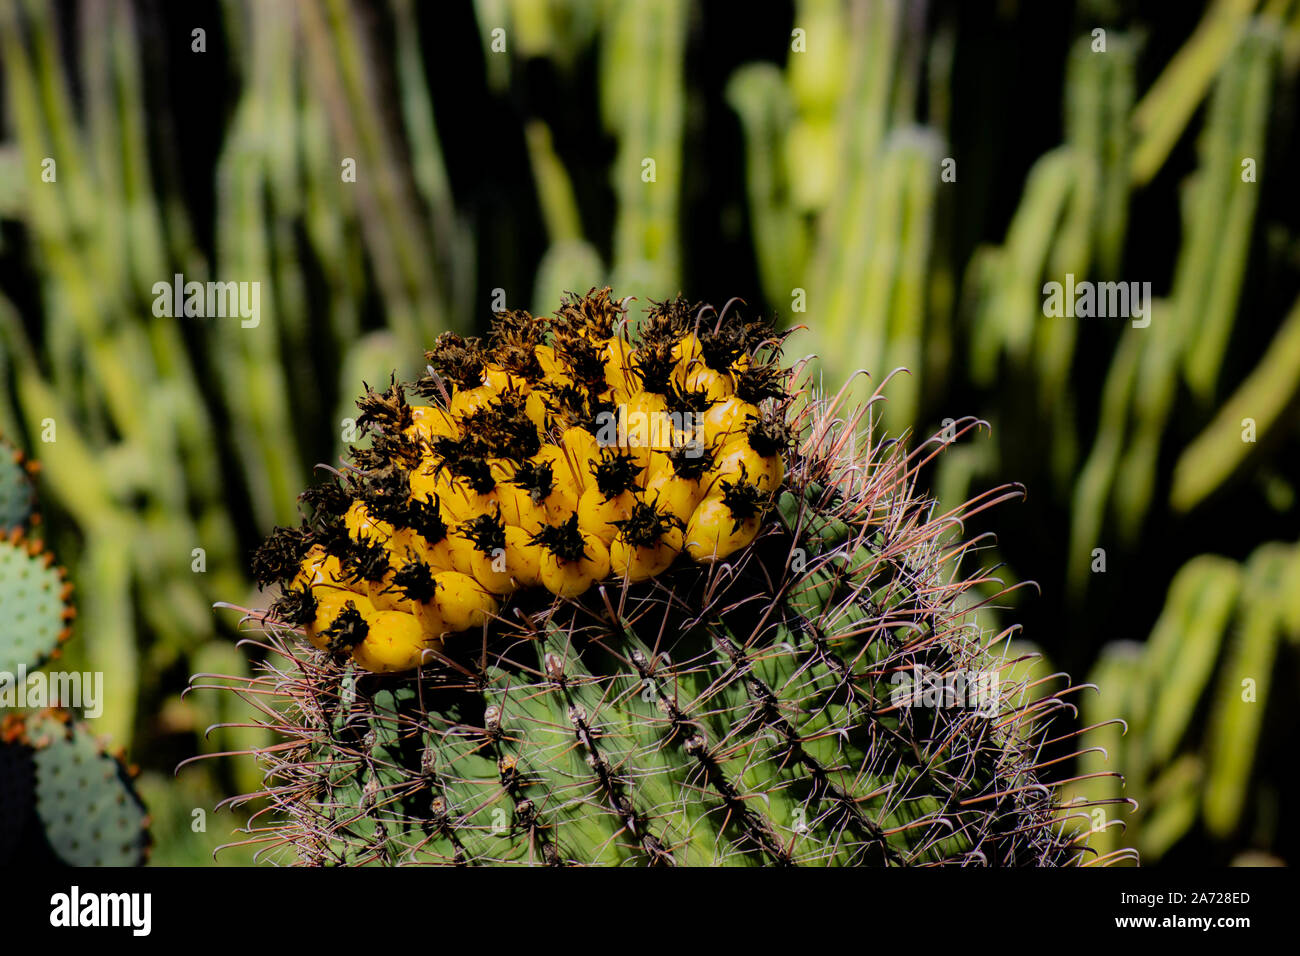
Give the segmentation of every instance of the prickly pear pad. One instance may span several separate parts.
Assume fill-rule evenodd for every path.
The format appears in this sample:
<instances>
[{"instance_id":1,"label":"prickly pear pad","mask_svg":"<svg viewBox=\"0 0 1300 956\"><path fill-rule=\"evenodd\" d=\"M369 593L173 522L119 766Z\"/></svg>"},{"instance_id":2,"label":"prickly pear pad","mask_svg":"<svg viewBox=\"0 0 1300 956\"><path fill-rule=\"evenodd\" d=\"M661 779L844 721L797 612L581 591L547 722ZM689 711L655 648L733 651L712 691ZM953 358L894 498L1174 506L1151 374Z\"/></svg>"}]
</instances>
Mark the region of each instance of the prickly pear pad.
<instances>
[{"instance_id":1,"label":"prickly pear pad","mask_svg":"<svg viewBox=\"0 0 1300 956\"><path fill-rule=\"evenodd\" d=\"M0 535L7 535L16 529L27 530L35 517L36 497L31 477L33 466L25 459L24 455L0 437Z\"/></svg>"},{"instance_id":2,"label":"prickly pear pad","mask_svg":"<svg viewBox=\"0 0 1300 956\"><path fill-rule=\"evenodd\" d=\"M21 669L34 670L55 655L60 644L67 640L73 612L69 603L71 587L66 581L63 569L55 564L53 555L39 542L30 541L16 530L6 538L0 539L0 606L5 610L0 622L0 674L17 674Z\"/></svg>"},{"instance_id":3,"label":"prickly pear pad","mask_svg":"<svg viewBox=\"0 0 1300 956\"><path fill-rule=\"evenodd\" d=\"M77 721L66 711L50 709L11 717L0 729L0 765L11 764L21 772L13 782L23 786L4 795L17 817L21 816L27 831L8 834L14 840L25 836L27 854L49 854L60 864L74 866L136 866L144 864L149 851L148 817L130 782L131 773L117 756L108 752L85 723ZM39 823L40 837L36 839L29 825ZM0 861L6 858L0 845Z\"/></svg>"}]
</instances>

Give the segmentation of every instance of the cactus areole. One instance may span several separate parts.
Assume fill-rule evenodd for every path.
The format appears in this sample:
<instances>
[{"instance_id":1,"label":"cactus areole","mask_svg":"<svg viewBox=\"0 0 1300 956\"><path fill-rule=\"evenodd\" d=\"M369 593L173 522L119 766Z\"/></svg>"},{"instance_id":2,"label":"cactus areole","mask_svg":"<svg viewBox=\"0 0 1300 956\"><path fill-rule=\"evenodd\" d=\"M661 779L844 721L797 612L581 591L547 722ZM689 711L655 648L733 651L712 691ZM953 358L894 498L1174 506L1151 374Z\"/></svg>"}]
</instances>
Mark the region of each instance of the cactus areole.
<instances>
[{"instance_id":1,"label":"cactus areole","mask_svg":"<svg viewBox=\"0 0 1300 956\"><path fill-rule=\"evenodd\" d=\"M428 354L428 376L362 395L358 423L366 438L328 478L302 495L302 526L277 529L255 555L253 572L272 600L252 616L268 652L264 672L236 691L258 695L282 739L259 755L270 771L252 826L273 860L308 864L1060 865L1090 861L1082 835L1039 768L1067 752L1036 722L1066 691L1033 701L1000 679L1006 655L972 624L959 518L1006 495L997 491L942 517L913 487L916 471L935 448L872 443L863 409L839 409L780 363L784 335L731 304L720 311L678 299L652 304L637 324L607 289L566 297L553 319L501 312L486 340L443 334ZM963 694L922 692L918 675L966 675Z\"/></svg>"}]
</instances>

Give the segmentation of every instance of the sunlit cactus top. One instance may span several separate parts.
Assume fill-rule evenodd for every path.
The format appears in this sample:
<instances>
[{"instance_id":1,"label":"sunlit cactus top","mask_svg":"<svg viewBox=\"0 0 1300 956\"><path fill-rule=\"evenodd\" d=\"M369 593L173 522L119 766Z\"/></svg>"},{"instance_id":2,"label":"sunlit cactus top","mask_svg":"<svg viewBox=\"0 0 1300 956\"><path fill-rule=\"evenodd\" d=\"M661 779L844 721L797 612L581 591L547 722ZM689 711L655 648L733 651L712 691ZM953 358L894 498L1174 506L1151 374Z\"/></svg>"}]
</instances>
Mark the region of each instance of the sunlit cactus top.
<instances>
[{"instance_id":1,"label":"sunlit cactus top","mask_svg":"<svg viewBox=\"0 0 1300 956\"><path fill-rule=\"evenodd\" d=\"M636 583L661 574L677 561L715 562L750 544L785 477L787 374L780 364L781 337L769 323L676 300L652 304L637 329L629 328L626 306L605 289L567 298L552 319L520 310L498 313L486 341L445 332L428 354L429 374L410 388L431 404L411 405L401 384L362 396L357 424L370 434L370 445L351 449L351 466L302 496L310 515L299 528L278 528L256 555L254 571L261 585L280 584L271 619L300 630L315 646L376 672L407 671L430 659L450 634L481 627L517 589L540 588L570 598L609 578Z\"/></svg>"}]
</instances>

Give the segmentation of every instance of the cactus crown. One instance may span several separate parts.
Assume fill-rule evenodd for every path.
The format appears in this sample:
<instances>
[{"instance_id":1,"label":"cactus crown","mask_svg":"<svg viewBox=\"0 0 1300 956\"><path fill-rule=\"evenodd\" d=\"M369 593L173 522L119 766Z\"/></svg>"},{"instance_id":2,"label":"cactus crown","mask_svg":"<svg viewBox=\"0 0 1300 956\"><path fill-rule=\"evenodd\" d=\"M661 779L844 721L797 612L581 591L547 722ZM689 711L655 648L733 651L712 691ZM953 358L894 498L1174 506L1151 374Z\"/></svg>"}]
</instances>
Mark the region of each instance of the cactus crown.
<instances>
[{"instance_id":1,"label":"cactus crown","mask_svg":"<svg viewBox=\"0 0 1300 956\"><path fill-rule=\"evenodd\" d=\"M567 298L553 320L516 312L501 314L486 344L445 334L428 356L435 374L413 387L439 401L405 415L401 386L367 399L373 447L396 450L392 461L364 455L331 490L310 492L303 529L273 537L261 566L280 569L283 598L255 620L273 661L256 681L260 700L277 688L280 744L261 754L270 772L255 825L269 852L303 863L969 864L1059 864L1086 860L1086 846L1038 771L1068 755L1061 736L1044 752L1044 717L1070 688L1023 707L1021 687L997 682L1007 663L968 617L970 580L957 573L969 546L956 538L964 508L934 519L932 503L913 488L921 458L855 432L862 413L807 393L796 407L772 326L676 300L653 304L637 335L626 339L622 306L605 289ZM601 449L588 428L593 410L623 405L653 417L668 411L666 396L693 394L759 408L705 431L697 456L658 438ZM361 513L352 499L373 503L398 473L408 482L412 505ZM448 465L471 443L493 483ZM506 572L469 557L485 543L504 546ZM913 681L938 674L943 692L928 701ZM963 674L986 691L975 700L952 691ZM527 419L537 442L504 446ZM439 513L442 523L412 521L422 509ZM370 568L369 548L389 556Z\"/></svg>"}]
</instances>

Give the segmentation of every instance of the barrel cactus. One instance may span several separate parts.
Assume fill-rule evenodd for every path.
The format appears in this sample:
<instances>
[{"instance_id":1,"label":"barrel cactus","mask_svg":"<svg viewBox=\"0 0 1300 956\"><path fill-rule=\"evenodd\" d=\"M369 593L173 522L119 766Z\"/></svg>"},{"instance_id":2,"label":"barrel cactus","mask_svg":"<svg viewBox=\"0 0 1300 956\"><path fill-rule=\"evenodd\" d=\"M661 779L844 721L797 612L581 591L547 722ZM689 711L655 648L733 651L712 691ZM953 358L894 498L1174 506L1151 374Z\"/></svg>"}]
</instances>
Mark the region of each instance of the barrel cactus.
<instances>
[{"instance_id":1,"label":"barrel cactus","mask_svg":"<svg viewBox=\"0 0 1300 956\"><path fill-rule=\"evenodd\" d=\"M782 365L783 336L770 323L678 299L652 304L638 323L607 289L566 297L553 318L501 312L485 341L444 334L429 352L426 377L364 392L357 421L367 437L302 498L302 525L274 530L252 561L269 606L246 617L265 653L263 671L244 683L198 677L195 684L226 686L258 703L281 740L257 755L266 763L266 790L240 798L256 807L250 829L272 859L307 864L1061 865L1093 862L1076 806L1064 806L1041 770L1070 756L1068 732L1045 744L1045 717L1066 692L1036 696L1000 678L1008 661L972 621L960 519L1000 497L995 493L943 516L914 487L917 470L938 447L871 441L866 414L808 389L802 363Z\"/></svg>"}]
</instances>

